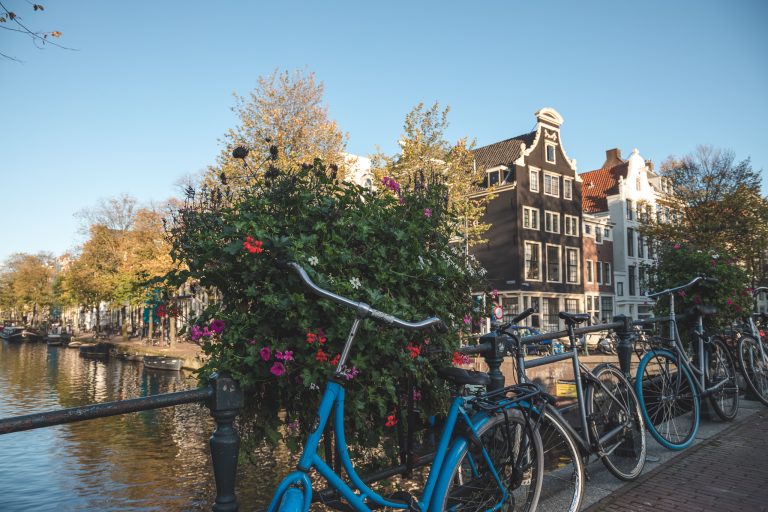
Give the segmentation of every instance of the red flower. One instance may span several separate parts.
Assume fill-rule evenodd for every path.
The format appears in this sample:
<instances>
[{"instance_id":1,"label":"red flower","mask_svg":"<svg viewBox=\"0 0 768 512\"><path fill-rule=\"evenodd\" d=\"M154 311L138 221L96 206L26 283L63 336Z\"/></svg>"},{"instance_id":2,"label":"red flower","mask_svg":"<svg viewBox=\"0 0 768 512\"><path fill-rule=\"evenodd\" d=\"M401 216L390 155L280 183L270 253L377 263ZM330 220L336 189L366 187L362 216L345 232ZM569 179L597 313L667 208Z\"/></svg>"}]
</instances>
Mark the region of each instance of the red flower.
<instances>
[{"instance_id":1,"label":"red flower","mask_svg":"<svg viewBox=\"0 0 768 512\"><path fill-rule=\"evenodd\" d=\"M396 425L398 421L397 418L395 411L393 411L392 414L387 416L387 420L385 424L386 427L392 427Z\"/></svg>"},{"instance_id":2,"label":"red flower","mask_svg":"<svg viewBox=\"0 0 768 512\"><path fill-rule=\"evenodd\" d=\"M417 346L416 347L413 343L409 343L406 347L406 349L409 353L412 359L413 358L417 358L420 354L421 348Z\"/></svg>"},{"instance_id":3,"label":"red flower","mask_svg":"<svg viewBox=\"0 0 768 512\"><path fill-rule=\"evenodd\" d=\"M258 254L263 252L263 247L262 249L263 242L259 240L255 240L252 236L247 236L245 242L243 242L244 248L249 252Z\"/></svg>"},{"instance_id":4,"label":"red flower","mask_svg":"<svg viewBox=\"0 0 768 512\"><path fill-rule=\"evenodd\" d=\"M329 362L329 364L333 366L337 365L340 360L340 354L338 354L332 358Z\"/></svg>"},{"instance_id":5,"label":"red flower","mask_svg":"<svg viewBox=\"0 0 768 512\"><path fill-rule=\"evenodd\" d=\"M461 365L466 365L471 363L471 360L469 356L465 354L461 354L460 352L456 351L453 354L453 364L458 366Z\"/></svg>"},{"instance_id":6,"label":"red flower","mask_svg":"<svg viewBox=\"0 0 768 512\"><path fill-rule=\"evenodd\" d=\"M315 359L319 362L324 362L328 360L328 355L321 349L319 349L315 355Z\"/></svg>"},{"instance_id":7,"label":"red flower","mask_svg":"<svg viewBox=\"0 0 768 512\"><path fill-rule=\"evenodd\" d=\"M308 332L306 336L307 343L311 345L312 344L317 340L317 336L315 333L309 332Z\"/></svg>"}]
</instances>

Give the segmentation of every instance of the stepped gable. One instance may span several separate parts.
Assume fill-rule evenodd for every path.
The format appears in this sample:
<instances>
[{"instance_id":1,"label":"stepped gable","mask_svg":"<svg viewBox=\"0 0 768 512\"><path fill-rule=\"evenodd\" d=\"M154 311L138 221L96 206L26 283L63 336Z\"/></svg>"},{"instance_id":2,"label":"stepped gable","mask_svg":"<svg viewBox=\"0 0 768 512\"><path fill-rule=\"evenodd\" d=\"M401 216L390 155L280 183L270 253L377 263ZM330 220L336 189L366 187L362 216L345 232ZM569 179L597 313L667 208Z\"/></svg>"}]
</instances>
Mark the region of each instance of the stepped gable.
<instances>
[{"instance_id":1,"label":"stepped gable","mask_svg":"<svg viewBox=\"0 0 768 512\"><path fill-rule=\"evenodd\" d=\"M502 165L509 167L522 155L521 143L525 144L527 150L532 144L536 135L535 129L534 131L475 149L473 153L478 167L484 169L489 169Z\"/></svg>"},{"instance_id":2,"label":"stepped gable","mask_svg":"<svg viewBox=\"0 0 768 512\"><path fill-rule=\"evenodd\" d=\"M608 211L607 197L618 193L618 184L620 179L626 179L628 170L628 161L621 159L621 154L619 149L606 150L606 160L600 169L587 172L580 175L582 182L582 203L583 211L587 213L594 213Z\"/></svg>"}]
</instances>

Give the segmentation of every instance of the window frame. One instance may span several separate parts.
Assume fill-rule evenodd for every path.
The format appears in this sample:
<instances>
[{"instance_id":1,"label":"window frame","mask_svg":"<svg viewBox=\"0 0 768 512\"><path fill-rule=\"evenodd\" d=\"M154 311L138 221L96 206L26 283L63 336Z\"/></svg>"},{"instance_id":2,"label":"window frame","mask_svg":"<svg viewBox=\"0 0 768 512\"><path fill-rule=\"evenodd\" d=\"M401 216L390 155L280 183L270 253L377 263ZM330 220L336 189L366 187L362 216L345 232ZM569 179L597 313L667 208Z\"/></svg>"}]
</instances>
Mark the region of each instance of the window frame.
<instances>
[{"instance_id":1,"label":"window frame","mask_svg":"<svg viewBox=\"0 0 768 512\"><path fill-rule=\"evenodd\" d=\"M540 224L540 210L537 208L526 206L522 206L523 214L522 225L524 229L528 229L538 231L541 229ZM536 218L535 227L530 226L526 226L526 213L529 213L529 219Z\"/></svg>"},{"instance_id":2,"label":"window frame","mask_svg":"<svg viewBox=\"0 0 768 512\"><path fill-rule=\"evenodd\" d=\"M611 267L611 263L609 262L603 262L604 269L603 270L603 279L604 283L603 284L608 286L612 284Z\"/></svg>"},{"instance_id":3,"label":"window frame","mask_svg":"<svg viewBox=\"0 0 768 512\"><path fill-rule=\"evenodd\" d=\"M593 264L593 260L587 258L586 263L586 281L589 285L590 284L594 283Z\"/></svg>"},{"instance_id":4,"label":"window frame","mask_svg":"<svg viewBox=\"0 0 768 512\"><path fill-rule=\"evenodd\" d=\"M545 162L552 164L556 164L556 151L557 145L553 143L547 142L545 144ZM550 159L550 147L551 149L551 153L552 159Z\"/></svg>"},{"instance_id":5,"label":"window frame","mask_svg":"<svg viewBox=\"0 0 768 512\"><path fill-rule=\"evenodd\" d=\"M579 248L575 247L565 246L565 280L566 284L580 284L581 280L580 257L580 252ZM569 250L571 253L575 253L574 259L575 271L575 280L570 280L570 269Z\"/></svg>"},{"instance_id":6,"label":"window frame","mask_svg":"<svg viewBox=\"0 0 768 512\"><path fill-rule=\"evenodd\" d=\"M543 186L543 193L548 196L560 198L560 179L561 175L555 173L544 171ZM547 178L549 178L550 187L550 192L547 192ZM556 192L552 191L553 187L552 186L553 182L555 184Z\"/></svg>"},{"instance_id":7,"label":"window frame","mask_svg":"<svg viewBox=\"0 0 768 512\"><path fill-rule=\"evenodd\" d=\"M546 282L551 283L562 283L563 279L562 270L563 270L562 263L562 246L555 244L550 244L545 244L546 262L546 266L545 266L547 275L546 278ZM557 280L550 279L550 262L549 255L550 257L549 248L557 248Z\"/></svg>"},{"instance_id":8,"label":"window frame","mask_svg":"<svg viewBox=\"0 0 768 512\"><path fill-rule=\"evenodd\" d=\"M523 277L525 281L538 282L542 282L542 242L530 241L526 240L524 243L524 258ZM537 262L538 278L531 278L528 276L529 262L527 251L529 246L533 247L534 246L536 247L538 256Z\"/></svg>"},{"instance_id":9,"label":"window frame","mask_svg":"<svg viewBox=\"0 0 768 512\"><path fill-rule=\"evenodd\" d=\"M577 237L579 236L579 217L567 214L564 214L564 234L568 236L572 236ZM571 219L572 231L573 232L569 232L568 225Z\"/></svg>"},{"instance_id":10,"label":"window frame","mask_svg":"<svg viewBox=\"0 0 768 512\"><path fill-rule=\"evenodd\" d=\"M560 234L560 213L549 210L545 210L545 214L544 231L548 233L556 234ZM555 215L557 219L556 230L551 230L547 229L547 221L549 215L552 219L554 223Z\"/></svg>"},{"instance_id":11,"label":"window frame","mask_svg":"<svg viewBox=\"0 0 768 512\"><path fill-rule=\"evenodd\" d=\"M541 173L539 169L533 167L529 167L529 190L534 193L539 193L541 189L540 186L540 177ZM533 177L535 173L535 180Z\"/></svg>"},{"instance_id":12,"label":"window frame","mask_svg":"<svg viewBox=\"0 0 768 512\"><path fill-rule=\"evenodd\" d=\"M569 200L573 200L573 184L574 180L571 178L567 178L563 177L563 199ZM566 195L566 191L568 192Z\"/></svg>"}]
</instances>

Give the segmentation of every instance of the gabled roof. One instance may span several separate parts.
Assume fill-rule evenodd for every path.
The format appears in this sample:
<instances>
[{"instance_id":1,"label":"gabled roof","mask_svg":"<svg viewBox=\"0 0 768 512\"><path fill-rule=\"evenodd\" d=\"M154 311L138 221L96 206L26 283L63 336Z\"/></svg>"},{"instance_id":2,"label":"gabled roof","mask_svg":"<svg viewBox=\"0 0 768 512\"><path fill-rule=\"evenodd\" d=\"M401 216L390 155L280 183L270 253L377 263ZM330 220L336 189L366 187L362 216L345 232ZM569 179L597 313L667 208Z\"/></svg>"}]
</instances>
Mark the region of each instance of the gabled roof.
<instances>
[{"instance_id":1,"label":"gabled roof","mask_svg":"<svg viewBox=\"0 0 768 512\"><path fill-rule=\"evenodd\" d=\"M620 177L626 180L628 169L628 161L622 160L617 150L612 150L608 152L606 161L600 169L595 170L581 174L582 182L582 207L584 212L594 213L608 210L607 197L618 193L618 183Z\"/></svg>"},{"instance_id":2,"label":"gabled roof","mask_svg":"<svg viewBox=\"0 0 768 512\"><path fill-rule=\"evenodd\" d=\"M520 157L522 153L520 147L521 143L525 144L527 149L531 146L536 136L536 130L529 133L521 135L485 146L477 148L473 151L476 163L479 168L488 169L502 165L510 167L512 163Z\"/></svg>"}]
</instances>

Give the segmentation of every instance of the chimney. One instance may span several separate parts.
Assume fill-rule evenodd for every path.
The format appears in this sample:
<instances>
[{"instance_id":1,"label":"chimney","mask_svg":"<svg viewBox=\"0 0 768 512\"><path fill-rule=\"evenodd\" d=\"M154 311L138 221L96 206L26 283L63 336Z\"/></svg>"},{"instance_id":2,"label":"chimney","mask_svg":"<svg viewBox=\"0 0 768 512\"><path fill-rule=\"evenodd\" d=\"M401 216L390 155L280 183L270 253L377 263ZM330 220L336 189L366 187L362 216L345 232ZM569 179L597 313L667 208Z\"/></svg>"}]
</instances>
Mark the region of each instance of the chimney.
<instances>
[{"instance_id":1,"label":"chimney","mask_svg":"<svg viewBox=\"0 0 768 512\"><path fill-rule=\"evenodd\" d=\"M610 168L618 164L623 162L621 159L621 151L617 147L612 149L606 150L606 160L602 167Z\"/></svg>"},{"instance_id":2,"label":"chimney","mask_svg":"<svg viewBox=\"0 0 768 512\"><path fill-rule=\"evenodd\" d=\"M654 170L654 166L651 160L646 160L645 163L646 166L649 171L653 172Z\"/></svg>"}]
</instances>

